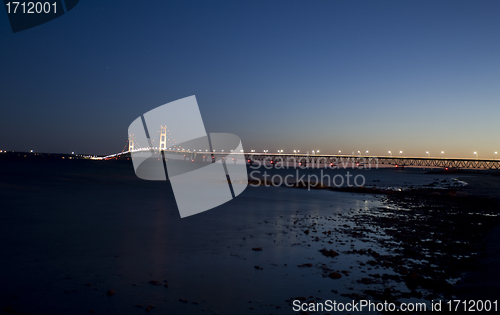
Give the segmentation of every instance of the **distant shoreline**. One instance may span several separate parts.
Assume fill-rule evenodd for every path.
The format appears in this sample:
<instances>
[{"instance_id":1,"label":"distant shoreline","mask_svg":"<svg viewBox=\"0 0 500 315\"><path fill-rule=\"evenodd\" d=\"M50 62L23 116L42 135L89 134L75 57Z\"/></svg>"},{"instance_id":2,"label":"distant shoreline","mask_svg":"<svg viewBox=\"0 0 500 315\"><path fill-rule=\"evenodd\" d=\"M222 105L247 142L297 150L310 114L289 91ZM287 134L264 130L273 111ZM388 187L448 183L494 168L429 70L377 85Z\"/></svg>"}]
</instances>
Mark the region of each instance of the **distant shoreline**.
<instances>
[{"instance_id":1,"label":"distant shoreline","mask_svg":"<svg viewBox=\"0 0 500 315\"><path fill-rule=\"evenodd\" d=\"M99 157L98 155L86 154L49 153L28 152L20 151L4 151L0 153L0 161L5 160L35 160L40 161L75 160L94 160L90 157ZM395 167L395 165L383 164L376 166L366 167L366 170L383 169L397 169L403 171L405 170L420 171L437 174L441 173L454 174L487 174L500 175L500 170L492 169L469 169L465 168L453 169L448 169L437 167L427 167L407 166ZM100 161L105 163L122 162L130 162L130 154L128 153L123 155ZM298 166L294 167L273 166L273 168L280 169L325 169L329 169L329 166L319 165L321 166L315 165L313 167L309 166L303 167ZM343 170L363 170L365 168L350 164L340 165L332 169ZM250 173L251 167L248 163L247 166ZM271 167L267 163L264 167Z\"/></svg>"}]
</instances>

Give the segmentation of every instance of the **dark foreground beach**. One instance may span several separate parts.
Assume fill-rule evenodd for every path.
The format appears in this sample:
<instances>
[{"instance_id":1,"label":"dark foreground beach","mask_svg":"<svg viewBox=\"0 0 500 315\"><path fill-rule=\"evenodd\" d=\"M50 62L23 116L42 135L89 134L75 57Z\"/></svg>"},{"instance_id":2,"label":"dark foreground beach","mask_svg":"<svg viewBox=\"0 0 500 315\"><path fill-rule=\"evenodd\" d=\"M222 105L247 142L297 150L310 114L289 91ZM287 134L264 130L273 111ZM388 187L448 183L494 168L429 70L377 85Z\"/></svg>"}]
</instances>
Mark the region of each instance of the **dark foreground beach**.
<instances>
[{"instance_id":1,"label":"dark foreground beach","mask_svg":"<svg viewBox=\"0 0 500 315\"><path fill-rule=\"evenodd\" d=\"M401 303L422 302L430 307L432 300L467 299L496 300L499 295L499 272L495 269L499 258L498 204L500 177L489 174L427 173L421 170L396 171L392 169L355 170L354 174L363 174L370 189L315 189L250 186L237 198L217 208L188 218L180 219L169 183L145 181L136 178L129 161L0 161L0 235L1 239L0 308L6 314L142 314L146 312L164 314L294 314L293 303L323 303L328 300L346 303L355 300ZM464 187L450 186L454 178L470 183Z\"/></svg>"}]
</instances>

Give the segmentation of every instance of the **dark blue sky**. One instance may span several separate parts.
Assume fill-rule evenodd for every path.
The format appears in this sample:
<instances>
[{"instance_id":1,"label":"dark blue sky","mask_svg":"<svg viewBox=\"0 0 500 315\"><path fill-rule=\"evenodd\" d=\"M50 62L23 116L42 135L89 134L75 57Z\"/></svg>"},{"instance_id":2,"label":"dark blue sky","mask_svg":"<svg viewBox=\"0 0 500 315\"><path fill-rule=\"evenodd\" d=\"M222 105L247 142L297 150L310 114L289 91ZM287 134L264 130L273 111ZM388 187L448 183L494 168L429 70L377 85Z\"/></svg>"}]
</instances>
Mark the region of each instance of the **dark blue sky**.
<instances>
[{"instance_id":1,"label":"dark blue sky","mask_svg":"<svg viewBox=\"0 0 500 315\"><path fill-rule=\"evenodd\" d=\"M128 126L139 115L160 105L196 94L207 132L232 132L242 138L245 149L267 150L320 150L326 153L368 151L374 154L403 151L405 155L425 156L425 150L438 157L443 149L446 156L473 157L473 150L486 159L500 149L498 138L500 131L500 1L220 1L104 1L82 0L72 11L46 24L14 34L10 30L6 12L0 14L0 149L106 154L121 151L126 143Z\"/></svg>"}]
</instances>

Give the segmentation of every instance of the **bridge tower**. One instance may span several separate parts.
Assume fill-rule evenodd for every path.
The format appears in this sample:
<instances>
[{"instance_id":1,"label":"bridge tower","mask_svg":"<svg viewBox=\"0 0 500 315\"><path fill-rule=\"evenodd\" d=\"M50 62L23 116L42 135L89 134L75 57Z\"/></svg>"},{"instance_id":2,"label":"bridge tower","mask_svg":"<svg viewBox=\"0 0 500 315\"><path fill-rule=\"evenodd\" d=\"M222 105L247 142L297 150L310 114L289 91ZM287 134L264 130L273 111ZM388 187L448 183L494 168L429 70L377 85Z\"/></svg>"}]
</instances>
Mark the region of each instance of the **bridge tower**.
<instances>
[{"instance_id":1,"label":"bridge tower","mask_svg":"<svg viewBox=\"0 0 500 315\"><path fill-rule=\"evenodd\" d=\"M129 146L128 151L130 152L134 150L134 140L133 135L129 135L129 144L128 148Z\"/></svg>"},{"instance_id":2,"label":"bridge tower","mask_svg":"<svg viewBox=\"0 0 500 315\"><path fill-rule=\"evenodd\" d=\"M159 149L161 150L165 150L167 147L167 128L168 127L161 125L160 132L160 142Z\"/></svg>"}]
</instances>

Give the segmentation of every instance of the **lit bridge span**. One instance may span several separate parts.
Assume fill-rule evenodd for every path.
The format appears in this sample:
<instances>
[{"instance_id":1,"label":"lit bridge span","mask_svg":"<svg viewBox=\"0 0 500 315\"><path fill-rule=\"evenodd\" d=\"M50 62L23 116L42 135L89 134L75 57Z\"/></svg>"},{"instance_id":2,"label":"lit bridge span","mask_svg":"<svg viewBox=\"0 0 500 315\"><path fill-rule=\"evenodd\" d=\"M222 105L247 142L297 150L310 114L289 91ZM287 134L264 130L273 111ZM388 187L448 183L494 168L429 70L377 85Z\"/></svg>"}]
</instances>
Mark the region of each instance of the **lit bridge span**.
<instances>
[{"instance_id":1,"label":"lit bridge span","mask_svg":"<svg viewBox=\"0 0 500 315\"><path fill-rule=\"evenodd\" d=\"M179 155L179 158L189 161L198 162L204 162L220 160L225 160L226 163L240 163L244 162L250 164L259 163L269 165L282 165L291 167L295 166L322 167L339 167L376 168L391 165L395 167L427 167L449 169L500 169L500 159L471 159L453 158L419 157L381 156L347 155L322 155L273 153L239 152L215 152L188 150L158 150L158 148L142 148L135 150L122 152L102 157L89 157L92 159L97 160L122 159L130 156L131 153L140 152L151 152L159 157L164 153Z\"/></svg>"}]
</instances>

